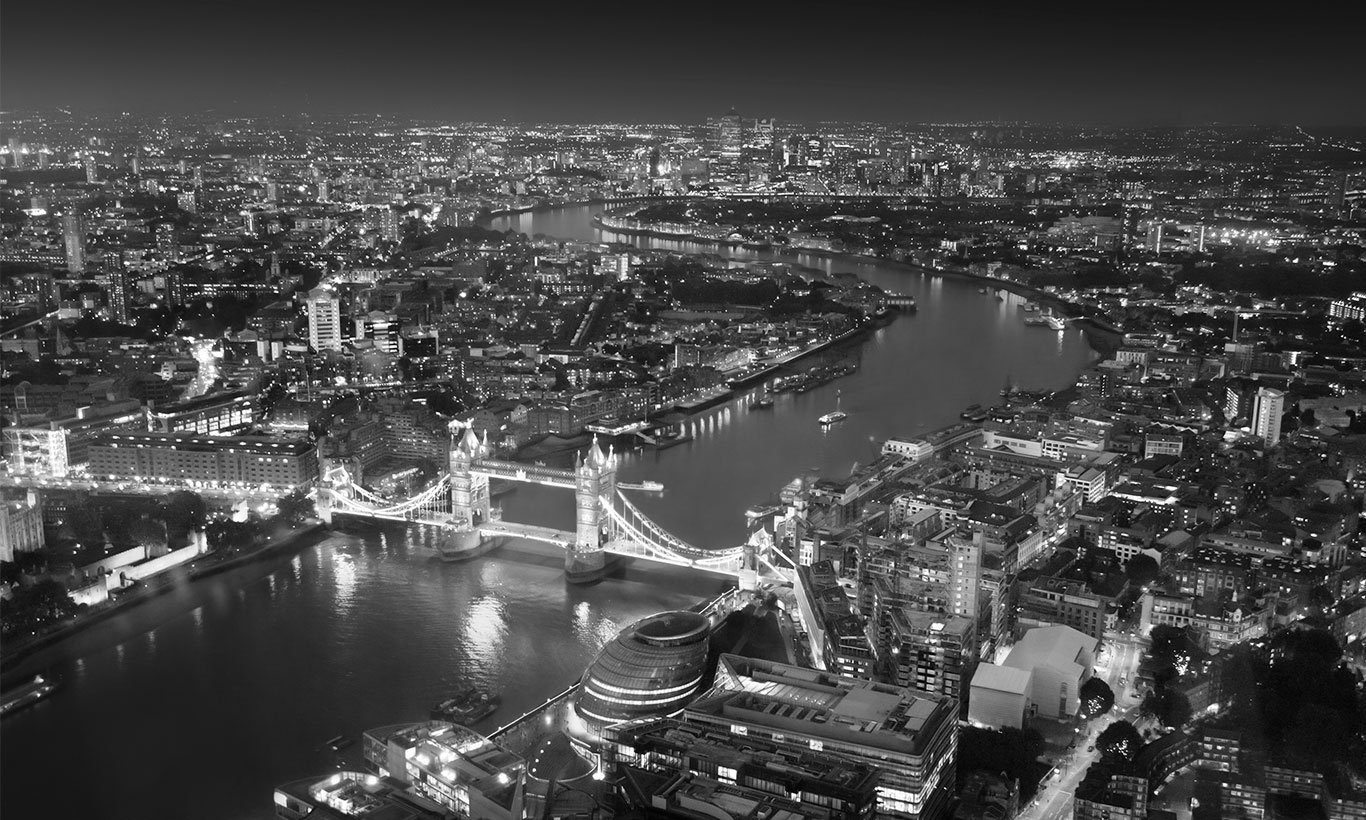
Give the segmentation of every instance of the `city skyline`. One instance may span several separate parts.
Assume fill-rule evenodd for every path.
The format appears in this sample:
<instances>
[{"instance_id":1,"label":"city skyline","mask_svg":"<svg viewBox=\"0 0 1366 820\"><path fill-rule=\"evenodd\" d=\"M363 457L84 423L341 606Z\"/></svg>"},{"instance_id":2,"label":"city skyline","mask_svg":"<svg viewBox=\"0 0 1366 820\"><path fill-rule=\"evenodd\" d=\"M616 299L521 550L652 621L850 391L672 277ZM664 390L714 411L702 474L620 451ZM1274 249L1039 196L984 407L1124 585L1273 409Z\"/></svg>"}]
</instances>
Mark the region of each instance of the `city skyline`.
<instances>
[{"instance_id":1,"label":"city skyline","mask_svg":"<svg viewBox=\"0 0 1366 820\"><path fill-rule=\"evenodd\" d=\"M359 15L315 13L301 7L238 3L232 14L195 24L171 3L153 3L135 16L102 4L79 5L71 26L52 27L39 7L7 8L0 55L0 98L7 110L67 108L105 111L353 114L375 113L461 121L560 122L691 122L734 106L748 116L770 116L789 121L956 122L1029 122L1108 126L1234 124L1366 125L1352 49L1330 37L1290 37L1277 20L1151 5L1118 22L1083 13L1006 11L978 21L944 8L850 17L847 41L824 43L810 20L730 8L724 15L670 15L600 9L592 16L549 12L515 20L499 10L420 8L414 16L366 27Z\"/></svg>"}]
</instances>

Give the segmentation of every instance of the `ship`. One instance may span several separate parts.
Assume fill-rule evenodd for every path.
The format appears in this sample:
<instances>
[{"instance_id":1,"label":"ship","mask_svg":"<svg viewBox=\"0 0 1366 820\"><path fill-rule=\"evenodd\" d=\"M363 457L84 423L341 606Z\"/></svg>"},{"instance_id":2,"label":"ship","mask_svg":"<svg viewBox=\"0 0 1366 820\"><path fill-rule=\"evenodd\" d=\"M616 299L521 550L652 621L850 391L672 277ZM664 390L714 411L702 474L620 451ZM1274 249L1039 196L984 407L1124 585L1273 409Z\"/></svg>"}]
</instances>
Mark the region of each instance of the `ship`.
<instances>
[{"instance_id":1,"label":"ship","mask_svg":"<svg viewBox=\"0 0 1366 820\"><path fill-rule=\"evenodd\" d=\"M36 675L33 680L4 693L3 700L0 704L0 715L7 715L24 707L32 704L50 695L59 686L59 680L52 678L46 678L42 675Z\"/></svg>"},{"instance_id":2,"label":"ship","mask_svg":"<svg viewBox=\"0 0 1366 820\"><path fill-rule=\"evenodd\" d=\"M821 426L829 426L844 420L848 417L848 414L840 410L836 410L821 416L818 420Z\"/></svg>"},{"instance_id":3,"label":"ship","mask_svg":"<svg viewBox=\"0 0 1366 820\"><path fill-rule=\"evenodd\" d=\"M484 536L477 528L456 526L453 522L443 525L436 541L436 549L443 561L453 562L467 560L481 556L506 543L509 539L505 536Z\"/></svg>"},{"instance_id":4,"label":"ship","mask_svg":"<svg viewBox=\"0 0 1366 820\"><path fill-rule=\"evenodd\" d=\"M502 699L497 695L490 695L478 687L471 686L463 689L455 695L440 702L433 707L430 714L431 718L469 726L493 714L499 707Z\"/></svg>"},{"instance_id":5,"label":"ship","mask_svg":"<svg viewBox=\"0 0 1366 820\"><path fill-rule=\"evenodd\" d=\"M768 396L764 396L750 403L749 408L751 410L759 410L772 409L775 404L774 399Z\"/></svg>"},{"instance_id":6,"label":"ship","mask_svg":"<svg viewBox=\"0 0 1366 820\"><path fill-rule=\"evenodd\" d=\"M1051 329L1059 331L1065 330L1066 326L1066 321L1061 317L1054 315L1050 315L1046 317L1046 322Z\"/></svg>"},{"instance_id":7,"label":"ship","mask_svg":"<svg viewBox=\"0 0 1366 820\"><path fill-rule=\"evenodd\" d=\"M960 414L960 418L970 421L977 422L985 420L989 415L989 411L983 410L980 404L974 404L969 406Z\"/></svg>"}]
</instances>

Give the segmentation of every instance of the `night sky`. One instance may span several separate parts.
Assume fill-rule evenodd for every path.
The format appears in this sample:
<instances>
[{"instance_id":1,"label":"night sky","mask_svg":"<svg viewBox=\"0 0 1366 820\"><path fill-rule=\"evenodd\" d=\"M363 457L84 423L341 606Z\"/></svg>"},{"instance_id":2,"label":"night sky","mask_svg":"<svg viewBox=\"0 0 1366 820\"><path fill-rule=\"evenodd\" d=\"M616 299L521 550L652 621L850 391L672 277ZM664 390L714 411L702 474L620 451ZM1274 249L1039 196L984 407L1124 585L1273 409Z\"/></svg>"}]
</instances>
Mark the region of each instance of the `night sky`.
<instances>
[{"instance_id":1,"label":"night sky","mask_svg":"<svg viewBox=\"0 0 1366 820\"><path fill-rule=\"evenodd\" d=\"M926 5L888 14L871 3L782 4L761 12L679 3L563 3L559 12L535 4L442 2L427 10L414 3L236 2L208 4L156 1L131 3L6 3L0 27L0 102L6 110L61 107L89 110L353 113L393 113L454 120L695 122L734 106L744 114L791 121L866 120L897 122L1029 121L1098 124L1291 123L1309 125L1366 125L1366 72L1353 24L1301 2L1263 17L1247 6L1230 15L1188 11L1194 4L1089 4L1063 13L1057 4L1028 4L1035 11L991 12L986 4Z\"/></svg>"}]
</instances>

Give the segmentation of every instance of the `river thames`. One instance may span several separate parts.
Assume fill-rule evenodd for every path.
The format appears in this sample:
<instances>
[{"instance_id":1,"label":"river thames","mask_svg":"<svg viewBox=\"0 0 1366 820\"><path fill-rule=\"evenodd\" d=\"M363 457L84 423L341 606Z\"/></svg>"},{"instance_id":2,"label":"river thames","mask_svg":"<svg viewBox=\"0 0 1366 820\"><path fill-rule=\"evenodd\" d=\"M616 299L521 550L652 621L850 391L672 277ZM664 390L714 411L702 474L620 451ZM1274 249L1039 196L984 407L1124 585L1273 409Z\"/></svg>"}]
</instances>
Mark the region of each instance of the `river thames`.
<instances>
[{"instance_id":1,"label":"river thames","mask_svg":"<svg viewBox=\"0 0 1366 820\"><path fill-rule=\"evenodd\" d=\"M650 613L693 604L722 590L719 578L640 564L589 588L564 585L560 559L544 547L518 543L468 564L441 564L423 547L421 531L398 528L362 536L335 534L297 554L231 571L164 595L7 670L7 676L45 667L63 675L66 684L53 697L5 720L1 729L4 816L271 818L273 786L331 769L336 756L319 747L332 736L426 716L427 710L461 680L474 680L503 695L503 708L479 729L499 726L571 684L615 631ZM726 547L744 540L744 509L767 499L798 474L841 475L873 458L883 438L910 436L953 422L965 405L994 403L1007 377L1025 389L1065 388L1094 356L1079 329L1056 332L1023 326L1018 296L979 293L975 282L933 277L875 261L814 257L779 257L829 272L854 272L878 285L917 297L919 312L898 318L846 353L860 363L857 373L803 394L782 394L771 411L747 411L742 396L689 419L692 441L663 451L623 455L621 479L660 481L667 491L637 501L661 525L700 547ZM500 500L507 519L569 528L573 515L572 493L527 485ZM588 241L603 239L590 222L594 207L580 207L500 218L494 226ZM711 253L715 248L641 239L640 246ZM823 430L815 419L839 406L849 420ZM738 251L735 259L775 258L768 254Z\"/></svg>"}]
</instances>

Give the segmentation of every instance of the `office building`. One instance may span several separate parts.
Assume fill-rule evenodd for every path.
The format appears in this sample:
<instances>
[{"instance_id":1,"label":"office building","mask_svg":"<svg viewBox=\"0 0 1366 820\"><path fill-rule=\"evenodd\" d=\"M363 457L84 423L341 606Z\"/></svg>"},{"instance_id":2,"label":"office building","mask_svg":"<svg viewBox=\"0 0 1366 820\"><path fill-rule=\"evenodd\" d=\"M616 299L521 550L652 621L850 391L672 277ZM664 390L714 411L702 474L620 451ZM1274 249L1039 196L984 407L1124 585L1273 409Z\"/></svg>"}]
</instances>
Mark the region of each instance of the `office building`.
<instances>
[{"instance_id":1,"label":"office building","mask_svg":"<svg viewBox=\"0 0 1366 820\"><path fill-rule=\"evenodd\" d=\"M1021 728L1025 714L1064 720L1076 715L1080 705L1080 688L1092 675L1099 640L1067 626L1033 628L1014 646L1002 665L981 663L973 676L969 701L969 721L978 726Z\"/></svg>"},{"instance_id":2,"label":"office building","mask_svg":"<svg viewBox=\"0 0 1366 820\"><path fill-rule=\"evenodd\" d=\"M522 820L525 816L526 763L519 755L468 728L439 721L381 727L366 731L363 736L363 755L367 764L382 777L407 785L410 791L436 803L460 817L484 820Z\"/></svg>"},{"instance_id":3,"label":"office building","mask_svg":"<svg viewBox=\"0 0 1366 820\"><path fill-rule=\"evenodd\" d=\"M738 160L741 155L744 143L744 123L742 117L732 108L727 114L721 117L710 119L709 124L712 135L712 151L723 160Z\"/></svg>"},{"instance_id":4,"label":"office building","mask_svg":"<svg viewBox=\"0 0 1366 820\"><path fill-rule=\"evenodd\" d=\"M945 695L961 702L966 684L975 670L977 645L975 620L959 616L901 608L891 613L892 641L888 666L890 682L920 691Z\"/></svg>"},{"instance_id":5,"label":"office building","mask_svg":"<svg viewBox=\"0 0 1366 820\"><path fill-rule=\"evenodd\" d=\"M222 392L154 408L148 407L148 428L153 431L167 433L194 433L200 435L227 435L245 430L253 424L256 418L254 396L243 391Z\"/></svg>"},{"instance_id":6,"label":"office building","mask_svg":"<svg viewBox=\"0 0 1366 820\"><path fill-rule=\"evenodd\" d=\"M880 770L877 817L941 819L946 816L955 781L958 703L955 699L850 677L726 654L719 658L714 688L685 709L684 722L731 734L737 746L756 740L790 749L835 755L851 763L869 765Z\"/></svg>"},{"instance_id":7,"label":"office building","mask_svg":"<svg viewBox=\"0 0 1366 820\"><path fill-rule=\"evenodd\" d=\"M866 678L873 675L874 656L863 619L840 584L831 561L825 560L797 567L796 594L800 620L808 635L814 662L818 668Z\"/></svg>"},{"instance_id":8,"label":"office building","mask_svg":"<svg viewBox=\"0 0 1366 820\"><path fill-rule=\"evenodd\" d=\"M606 728L601 752L604 770L614 779L623 776L632 777L640 785L651 783L658 794L666 790L671 778L710 775L743 800L761 801L764 796L782 795L797 805L784 808L800 813L814 809L830 812L828 817L844 820L871 820L876 810L879 771L868 764L790 744L769 742L747 735L741 743L728 729L690 723L681 718L641 719ZM639 777L645 771L663 780L649 780Z\"/></svg>"},{"instance_id":9,"label":"office building","mask_svg":"<svg viewBox=\"0 0 1366 820\"><path fill-rule=\"evenodd\" d=\"M72 209L65 213L62 220L67 269L72 273L79 274L85 272L86 250L85 222L82 213L77 209Z\"/></svg>"},{"instance_id":10,"label":"office building","mask_svg":"<svg viewBox=\"0 0 1366 820\"><path fill-rule=\"evenodd\" d=\"M309 345L314 351L340 350L342 340L340 310L339 300L330 292L321 288L316 288L307 295L306 306L309 331Z\"/></svg>"},{"instance_id":11,"label":"office building","mask_svg":"<svg viewBox=\"0 0 1366 820\"><path fill-rule=\"evenodd\" d=\"M1285 393L1274 388L1260 387L1256 394L1252 422L1254 435L1261 439L1266 448L1274 447L1280 439L1282 419L1285 409Z\"/></svg>"},{"instance_id":12,"label":"office building","mask_svg":"<svg viewBox=\"0 0 1366 820\"><path fill-rule=\"evenodd\" d=\"M96 159L94 155L87 153L84 158L83 161L87 184L95 184L100 181Z\"/></svg>"}]
</instances>

